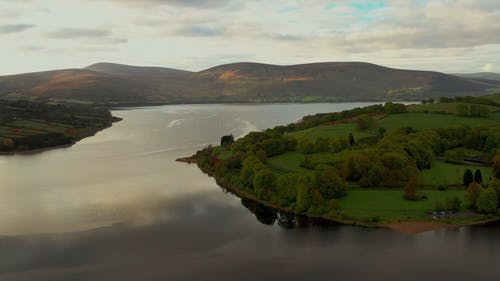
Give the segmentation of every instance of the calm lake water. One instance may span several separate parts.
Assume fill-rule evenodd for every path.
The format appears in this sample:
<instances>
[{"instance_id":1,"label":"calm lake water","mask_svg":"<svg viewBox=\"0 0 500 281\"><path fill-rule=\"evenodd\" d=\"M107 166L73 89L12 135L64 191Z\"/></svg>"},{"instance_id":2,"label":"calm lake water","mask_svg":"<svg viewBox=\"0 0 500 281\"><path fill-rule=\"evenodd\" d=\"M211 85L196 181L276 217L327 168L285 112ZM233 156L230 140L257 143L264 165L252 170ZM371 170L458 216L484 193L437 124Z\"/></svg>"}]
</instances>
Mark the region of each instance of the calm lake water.
<instances>
[{"instance_id":1,"label":"calm lake water","mask_svg":"<svg viewBox=\"0 0 500 281\"><path fill-rule=\"evenodd\" d=\"M496 226L433 231L416 235L405 235L382 229L368 229L345 226L286 228L274 221L275 214L225 193L195 166L174 162L176 158L189 155L208 144L217 144L222 135L232 133L236 136L242 136L249 132L292 122L307 114L336 111L367 105L369 103L344 103L336 104L211 105L181 105L119 110L113 113L125 120L69 148L52 150L33 155L0 156L0 280L222 280L482 280L500 278L500 228Z\"/></svg>"}]
</instances>

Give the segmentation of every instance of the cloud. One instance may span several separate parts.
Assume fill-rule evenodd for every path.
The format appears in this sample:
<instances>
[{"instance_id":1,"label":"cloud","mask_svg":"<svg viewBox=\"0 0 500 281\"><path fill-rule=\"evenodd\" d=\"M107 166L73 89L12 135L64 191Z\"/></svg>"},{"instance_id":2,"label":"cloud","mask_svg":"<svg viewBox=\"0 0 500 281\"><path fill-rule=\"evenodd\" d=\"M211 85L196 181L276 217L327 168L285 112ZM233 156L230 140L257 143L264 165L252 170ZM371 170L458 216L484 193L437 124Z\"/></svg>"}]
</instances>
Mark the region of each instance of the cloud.
<instances>
[{"instance_id":1,"label":"cloud","mask_svg":"<svg viewBox=\"0 0 500 281\"><path fill-rule=\"evenodd\" d=\"M29 29L33 28L37 25L31 24L8 24L6 25L0 25L0 34L5 34L22 32Z\"/></svg>"},{"instance_id":2,"label":"cloud","mask_svg":"<svg viewBox=\"0 0 500 281\"><path fill-rule=\"evenodd\" d=\"M64 28L55 31L49 32L46 36L50 38L63 39L86 38L96 38L109 37L112 33L109 31L104 29L90 28Z\"/></svg>"},{"instance_id":3,"label":"cloud","mask_svg":"<svg viewBox=\"0 0 500 281\"><path fill-rule=\"evenodd\" d=\"M37 45L24 45L26 46L21 46L20 49L31 52L35 52L44 50L44 47Z\"/></svg>"},{"instance_id":4,"label":"cloud","mask_svg":"<svg viewBox=\"0 0 500 281\"><path fill-rule=\"evenodd\" d=\"M203 8L212 8L223 7L234 1L230 0L99 0L102 1L107 1L119 3L124 4L132 4L138 6L149 6L153 5L155 6L159 5L172 6L184 7Z\"/></svg>"},{"instance_id":5,"label":"cloud","mask_svg":"<svg viewBox=\"0 0 500 281\"><path fill-rule=\"evenodd\" d=\"M45 35L47 38L56 39L86 39L102 43L119 44L128 42L128 39L124 38L120 38L114 37L111 31L105 29L93 28L63 28L50 32Z\"/></svg>"},{"instance_id":6,"label":"cloud","mask_svg":"<svg viewBox=\"0 0 500 281\"><path fill-rule=\"evenodd\" d=\"M493 70L493 65L490 63L485 64L481 69L484 72L492 72Z\"/></svg>"},{"instance_id":7,"label":"cloud","mask_svg":"<svg viewBox=\"0 0 500 281\"><path fill-rule=\"evenodd\" d=\"M186 26L178 29L175 32L176 35L191 37L207 37L222 36L226 34L225 30L205 26L199 25L194 25L190 26Z\"/></svg>"}]
</instances>

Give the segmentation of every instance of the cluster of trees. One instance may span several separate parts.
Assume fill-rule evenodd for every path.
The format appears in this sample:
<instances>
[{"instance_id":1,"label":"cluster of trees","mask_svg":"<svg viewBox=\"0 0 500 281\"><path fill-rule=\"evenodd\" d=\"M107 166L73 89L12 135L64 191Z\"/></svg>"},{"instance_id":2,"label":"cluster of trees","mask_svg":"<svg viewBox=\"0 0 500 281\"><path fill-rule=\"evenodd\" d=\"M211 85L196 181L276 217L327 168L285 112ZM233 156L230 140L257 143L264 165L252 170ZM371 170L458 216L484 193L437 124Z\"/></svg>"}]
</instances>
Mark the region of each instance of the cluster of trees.
<instances>
[{"instance_id":1,"label":"cluster of trees","mask_svg":"<svg viewBox=\"0 0 500 281\"><path fill-rule=\"evenodd\" d=\"M469 105L465 104L457 104L456 108L457 114L461 116L474 117L488 117L490 113L490 111L488 107L480 105L474 104Z\"/></svg>"},{"instance_id":2,"label":"cluster of trees","mask_svg":"<svg viewBox=\"0 0 500 281\"><path fill-rule=\"evenodd\" d=\"M457 212L461 210L462 202L459 197L455 196L454 196L446 198L443 203L443 201L440 201L436 202L434 209L436 211L448 211Z\"/></svg>"},{"instance_id":3,"label":"cluster of trees","mask_svg":"<svg viewBox=\"0 0 500 281\"><path fill-rule=\"evenodd\" d=\"M428 98L430 99L424 99L420 102L423 104L432 104L436 101L432 98Z\"/></svg>"},{"instance_id":4,"label":"cluster of trees","mask_svg":"<svg viewBox=\"0 0 500 281\"><path fill-rule=\"evenodd\" d=\"M395 150L380 150L372 149L370 150L365 150L350 154L345 159L342 164L341 171L342 176L347 180L352 181L358 181L361 187L378 187L382 186L391 187L403 187L416 173L416 168L414 163L404 152Z\"/></svg>"},{"instance_id":5,"label":"cluster of trees","mask_svg":"<svg viewBox=\"0 0 500 281\"><path fill-rule=\"evenodd\" d=\"M406 106L404 104L398 103L387 102L384 106L385 112L389 114L399 113L403 113L408 112L408 110Z\"/></svg>"},{"instance_id":6,"label":"cluster of trees","mask_svg":"<svg viewBox=\"0 0 500 281\"><path fill-rule=\"evenodd\" d=\"M320 137L315 140L311 140L305 139L299 142L297 148L298 151L304 154L310 154L315 153L326 152L337 153L351 146L348 136L345 137L323 138Z\"/></svg>"},{"instance_id":7,"label":"cluster of trees","mask_svg":"<svg viewBox=\"0 0 500 281\"><path fill-rule=\"evenodd\" d=\"M439 103L451 103L455 102L458 103L479 104L496 106L500 106L500 104L499 104L493 100L481 97L466 96L464 97L456 97L452 98L448 97L440 97L439 99Z\"/></svg>"},{"instance_id":8,"label":"cluster of trees","mask_svg":"<svg viewBox=\"0 0 500 281\"><path fill-rule=\"evenodd\" d=\"M482 213L492 214L496 213L500 207L500 155L496 155L493 159L493 174L488 186L485 188L481 185L482 181L482 175L476 171L473 181L471 181L472 172L468 169L464 175L464 184L469 182L466 192L466 198L470 208Z\"/></svg>"},{"instance_id":9,"label":"cluster of trees","mask_svg":"<svg viewBox=\"0 0 500 281\"><path fill-rule=\"evenodd\" d=\"M346 184L335 167L326 165L319 166L310 173L290 173L282 175L274 173L262 160L258 155L251 151L234 153L230 158L220 161L215 155L214 148L209 147L197 152L198 165L206 172L213 175L224 186L229 187L249 193L259 199L302 213L308 213L318 215L325 214L340 208L336 199L346 195Z\"/></svg>"},{"instance_id":10,"label":"cluster of trees","mask_svg":"<svg viewBox=\"0 0 500 281\"><path fill-rule=\"evenodd\" d=\"M476 169L474 175L470 169L466 169L463 176L463 183L465 187L467 187L472 183L474 182L478 184L482 184L483 180L482 174L480 169Z\"/></svg>"}]
</instances>

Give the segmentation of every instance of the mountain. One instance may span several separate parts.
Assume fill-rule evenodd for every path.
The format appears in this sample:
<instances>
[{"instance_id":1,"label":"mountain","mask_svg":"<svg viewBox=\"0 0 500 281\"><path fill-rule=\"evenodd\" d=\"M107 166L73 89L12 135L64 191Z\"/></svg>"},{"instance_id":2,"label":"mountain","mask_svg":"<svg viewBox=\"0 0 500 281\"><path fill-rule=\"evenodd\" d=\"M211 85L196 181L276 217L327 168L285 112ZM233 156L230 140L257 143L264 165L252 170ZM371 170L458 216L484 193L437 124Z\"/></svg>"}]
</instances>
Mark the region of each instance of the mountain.
<instances>
[{"instance_id":1,"label":"mountain","mask_svg":"<svg viewBox=\"0 0 500 281\"><path fill-rule=\"evenodd\" d=\"M500 73L486 72L480 72L478 73L461 73L453 74L453 75L466 78L481 79L491 80L495 80L500 81Z\"/></svg>"},{"instance_id":2,"label":"mountain","mask_svg":"<svg viewBox=\"0 0 500 281\"><path fill-rule=\"evenodd\" d=\"M159 67L151 67L133 66L120 64L110 63L99 63L88 66L85 70L119 76L157 76L174 77L186 75L193 72L176 69L167 68Z\"/></svg>"},{"instance_id":3,"label":"mountain","mask_svg":"<svg viewBox=\"0 0 500 281\"><path fill-rule=\"evenodd\" d=\"M362 62L331 62L284 66L254 63L235 63L218 66L198 72L158 67L140 67L108 63L98 63L82 69L70 69L5 76L0 76L0 96L9 97L23 96L34 99L47 100L80 100L109 105L140 105L170 103L243 102L296 102L329 101L416 100L423 98L445 96L482 95L500 87L500 81L456 76L437 72L394 69Z\"/></svg>"}]
</instances>

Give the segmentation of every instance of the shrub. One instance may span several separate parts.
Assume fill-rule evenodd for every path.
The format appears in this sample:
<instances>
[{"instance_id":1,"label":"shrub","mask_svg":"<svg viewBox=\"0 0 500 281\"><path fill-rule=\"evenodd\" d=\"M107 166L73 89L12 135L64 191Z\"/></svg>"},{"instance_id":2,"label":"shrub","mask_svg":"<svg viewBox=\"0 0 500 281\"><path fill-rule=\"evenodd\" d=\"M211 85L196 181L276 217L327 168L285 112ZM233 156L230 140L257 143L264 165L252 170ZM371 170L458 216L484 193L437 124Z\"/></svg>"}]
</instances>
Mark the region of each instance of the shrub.
<instances>
[{"instance_id":1,"label":"shrub","mask_svg":"<svg viewBox=\"0 0 500 281\"><path fill-rule=\"evenodd\" d=\"M477 200L477 210L482 213L492 214L497 212L497 208L498 202L497 195L495 190L490 188L485 188L487 189L481 189L480 194Z\"/></svg>"}]
</instances>

